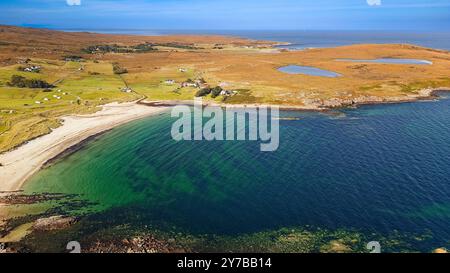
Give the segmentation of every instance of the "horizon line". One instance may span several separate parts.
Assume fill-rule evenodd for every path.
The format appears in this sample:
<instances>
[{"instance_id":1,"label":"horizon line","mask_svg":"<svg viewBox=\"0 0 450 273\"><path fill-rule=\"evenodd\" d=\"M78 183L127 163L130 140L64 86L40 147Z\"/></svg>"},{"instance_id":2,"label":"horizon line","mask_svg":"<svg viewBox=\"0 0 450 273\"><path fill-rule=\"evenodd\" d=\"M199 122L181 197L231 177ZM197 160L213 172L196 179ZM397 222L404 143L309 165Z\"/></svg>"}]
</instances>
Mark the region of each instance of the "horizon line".
<instances>
[{"instance_id":1,"label":"horizon line","mask_svg":"<svg viewBox=\"0 0 450 273\"><path fill-rule=\"evenodd\" d=\"M62 31L94 31L98 30L113 31L354 31L391 32L421 32L448 32L444 30L409 29L373 29L369 28L365 29L351 28L331 29L321 28L276 28L266 28L262 29L256 28L241 29L229 28L185 28L187 29L179 28L119 28L111 27L113 28L103 27L60 27L48 25L30 24L1 24L0 22L0 26L18 27L38 29L42 29Z\"/></svg>"}]
</instances>

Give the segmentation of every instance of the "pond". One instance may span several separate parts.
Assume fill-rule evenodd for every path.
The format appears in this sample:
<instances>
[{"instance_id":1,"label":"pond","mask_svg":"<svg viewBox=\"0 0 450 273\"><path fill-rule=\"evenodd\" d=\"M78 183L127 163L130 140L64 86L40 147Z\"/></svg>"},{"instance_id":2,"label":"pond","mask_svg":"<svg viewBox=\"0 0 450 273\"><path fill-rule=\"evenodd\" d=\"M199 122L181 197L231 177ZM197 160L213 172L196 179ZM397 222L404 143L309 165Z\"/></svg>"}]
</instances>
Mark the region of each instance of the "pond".
<instances>
[{"instance_id":1,"label":"pond","mask_svg":"<svg viewBox=\"0 0 450 273\"><path fill-rule=\"evenodd\" d=\"M339 74L334 72L321 69L313 67L305 66L291 65L287 65L289 66L280 67L278 70L284 73L291 74L303 74L312 76L329 77L333 78L342 76Z\"/></svg>"},{"instance_id":2,"label":"pond","mask_svg":"<svg viewBox=\"0 0 450 273\"><path fill-rule=\"evenodd\" d=\"M423 65L431 65L432 63L431 61L415 59L407 59L387 58L381 58L379 59L371 59L373 60L365 59L337 59L337 61L353 62L368 63L393 64L402 64Z\"/></svg>"}]
</instances>

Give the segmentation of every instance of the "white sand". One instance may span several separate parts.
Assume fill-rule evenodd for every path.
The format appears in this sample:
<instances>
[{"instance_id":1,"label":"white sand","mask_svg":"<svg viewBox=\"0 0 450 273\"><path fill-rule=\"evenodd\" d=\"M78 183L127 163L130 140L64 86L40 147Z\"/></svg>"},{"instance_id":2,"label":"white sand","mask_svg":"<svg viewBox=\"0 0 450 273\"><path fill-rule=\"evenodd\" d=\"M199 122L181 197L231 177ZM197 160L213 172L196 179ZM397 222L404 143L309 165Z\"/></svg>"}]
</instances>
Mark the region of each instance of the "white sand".
<instances>
[{"instance_id":1,"label":"white sand","mask_svg":"<svg viewBox=\"0 0 450 273\"><path fill-rule=\"evenodd\" d=\"M0 162L4 165L0 167L0 191L19 191L28 178L35 173L40 170L45 163L67 149L79 143L89 137L133 120L160 113L167 109L162 107L152 107L141 105L132 102L123 104L114 103L103 106L102 110L91 115L81 115L64 117L63 125L57 128L48 134L30 141L14 150L0 155Z\"/></svg>"}]
</instances>

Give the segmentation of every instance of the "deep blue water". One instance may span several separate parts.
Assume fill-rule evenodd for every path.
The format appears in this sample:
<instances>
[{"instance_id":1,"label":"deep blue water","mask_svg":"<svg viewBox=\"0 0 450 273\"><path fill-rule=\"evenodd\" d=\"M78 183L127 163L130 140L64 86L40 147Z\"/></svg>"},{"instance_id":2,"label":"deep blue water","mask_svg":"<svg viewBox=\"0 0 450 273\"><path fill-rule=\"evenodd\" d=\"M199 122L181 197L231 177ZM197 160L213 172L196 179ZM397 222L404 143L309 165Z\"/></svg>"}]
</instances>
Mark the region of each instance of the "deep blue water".
<instances>
[{"instance_id":1,"label":"deep blue water","mask_svg":"<svg viewBox=\"0 0 450 273\"><path fill-rule=\"evenodd\" d=\"M297 49L313 48L332 47L356 44L387 44L398 43L402 44L407 43L433 48L450 50L450 33L446 32L425 32L391 31L393 32L385 31L237 31L228 33L253 39L278 41L291 43L292 44L284 47L288 48Z\"/></svg>"}]
</instances>

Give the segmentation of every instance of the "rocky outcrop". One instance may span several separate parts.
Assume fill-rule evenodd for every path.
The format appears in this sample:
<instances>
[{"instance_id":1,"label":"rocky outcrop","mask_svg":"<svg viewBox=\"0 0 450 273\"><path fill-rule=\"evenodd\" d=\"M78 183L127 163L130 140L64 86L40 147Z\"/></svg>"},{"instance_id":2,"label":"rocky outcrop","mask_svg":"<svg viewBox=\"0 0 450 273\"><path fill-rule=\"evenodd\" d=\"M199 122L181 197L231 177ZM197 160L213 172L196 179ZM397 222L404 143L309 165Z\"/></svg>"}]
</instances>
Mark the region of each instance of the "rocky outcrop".
<instances>
[{"instance_id":1,"label":"rocky outcrop","mask_svg":"<svg viewBox=\"0 0 450 273\"><path fill-rule=\"evenodd\" d=\"M32 204L53 200L61 200L65 196L61 194L30 194L32 195L27 194L23 194L19 191L15 192L0 192L0 204L12 205L25 204Z\"/></svg>"},{"instance_id":2,"label":"rocky outcrop","mask_svg":"<svg viewBox=\"0 0 450 273\"><path fill-rule=\"evenodd\" d=\"M433 252L433 253L440 254L447 254L448 252L449 251L445 248L437 248L439 249L435 249Z\"/></svg>"},{"instance_id":3,"label":"rocky outcrop","mask_svg":"<svg viewBox=\"0 0 450 273\"><path fill-rule=\"evenodd\" d=\"M353 98L332 98L327 100L317 99L304 99L303 101L304 105L317 108L321 108L325 109L330 108L336 108L350 106L359 104L372 103L377 103L384 102L383 98L378 97L374 96L359 96L361 97Z\"/></svg>"},{"instance_id":4,"label":"rocky outcrop","mask_svg":"<svg viewBox=\"0 0 450 273\"><path fill-rule=\"evenodd\" d=\"M53 216L46 218L41 218L37 220L36 221L33 225L33 229L36 231L47 231L63 229L68 227L76 223L76 218L72 217L66 217L59 215L61 216Z\"/></svg>"},{"instance_id":5,"label":"rocky outcrop","mask_svg":"<svg viewBox=\"0 0 450 273\"><path fill-rule=\"evenodd\" d=\"M412 101L429 98L433 96L435 92L442 90L449 90L450 88L431 88L419 90L416 94L412 94L403 96L396 96L388 97L384 98L376 96L363 95L355 98L333 98L325 100L317 98L306 98L301 101L307 109L327 109L344 107L356 105L369 104L386 103L405 102Z\"/></svg>"}]
</instances>

